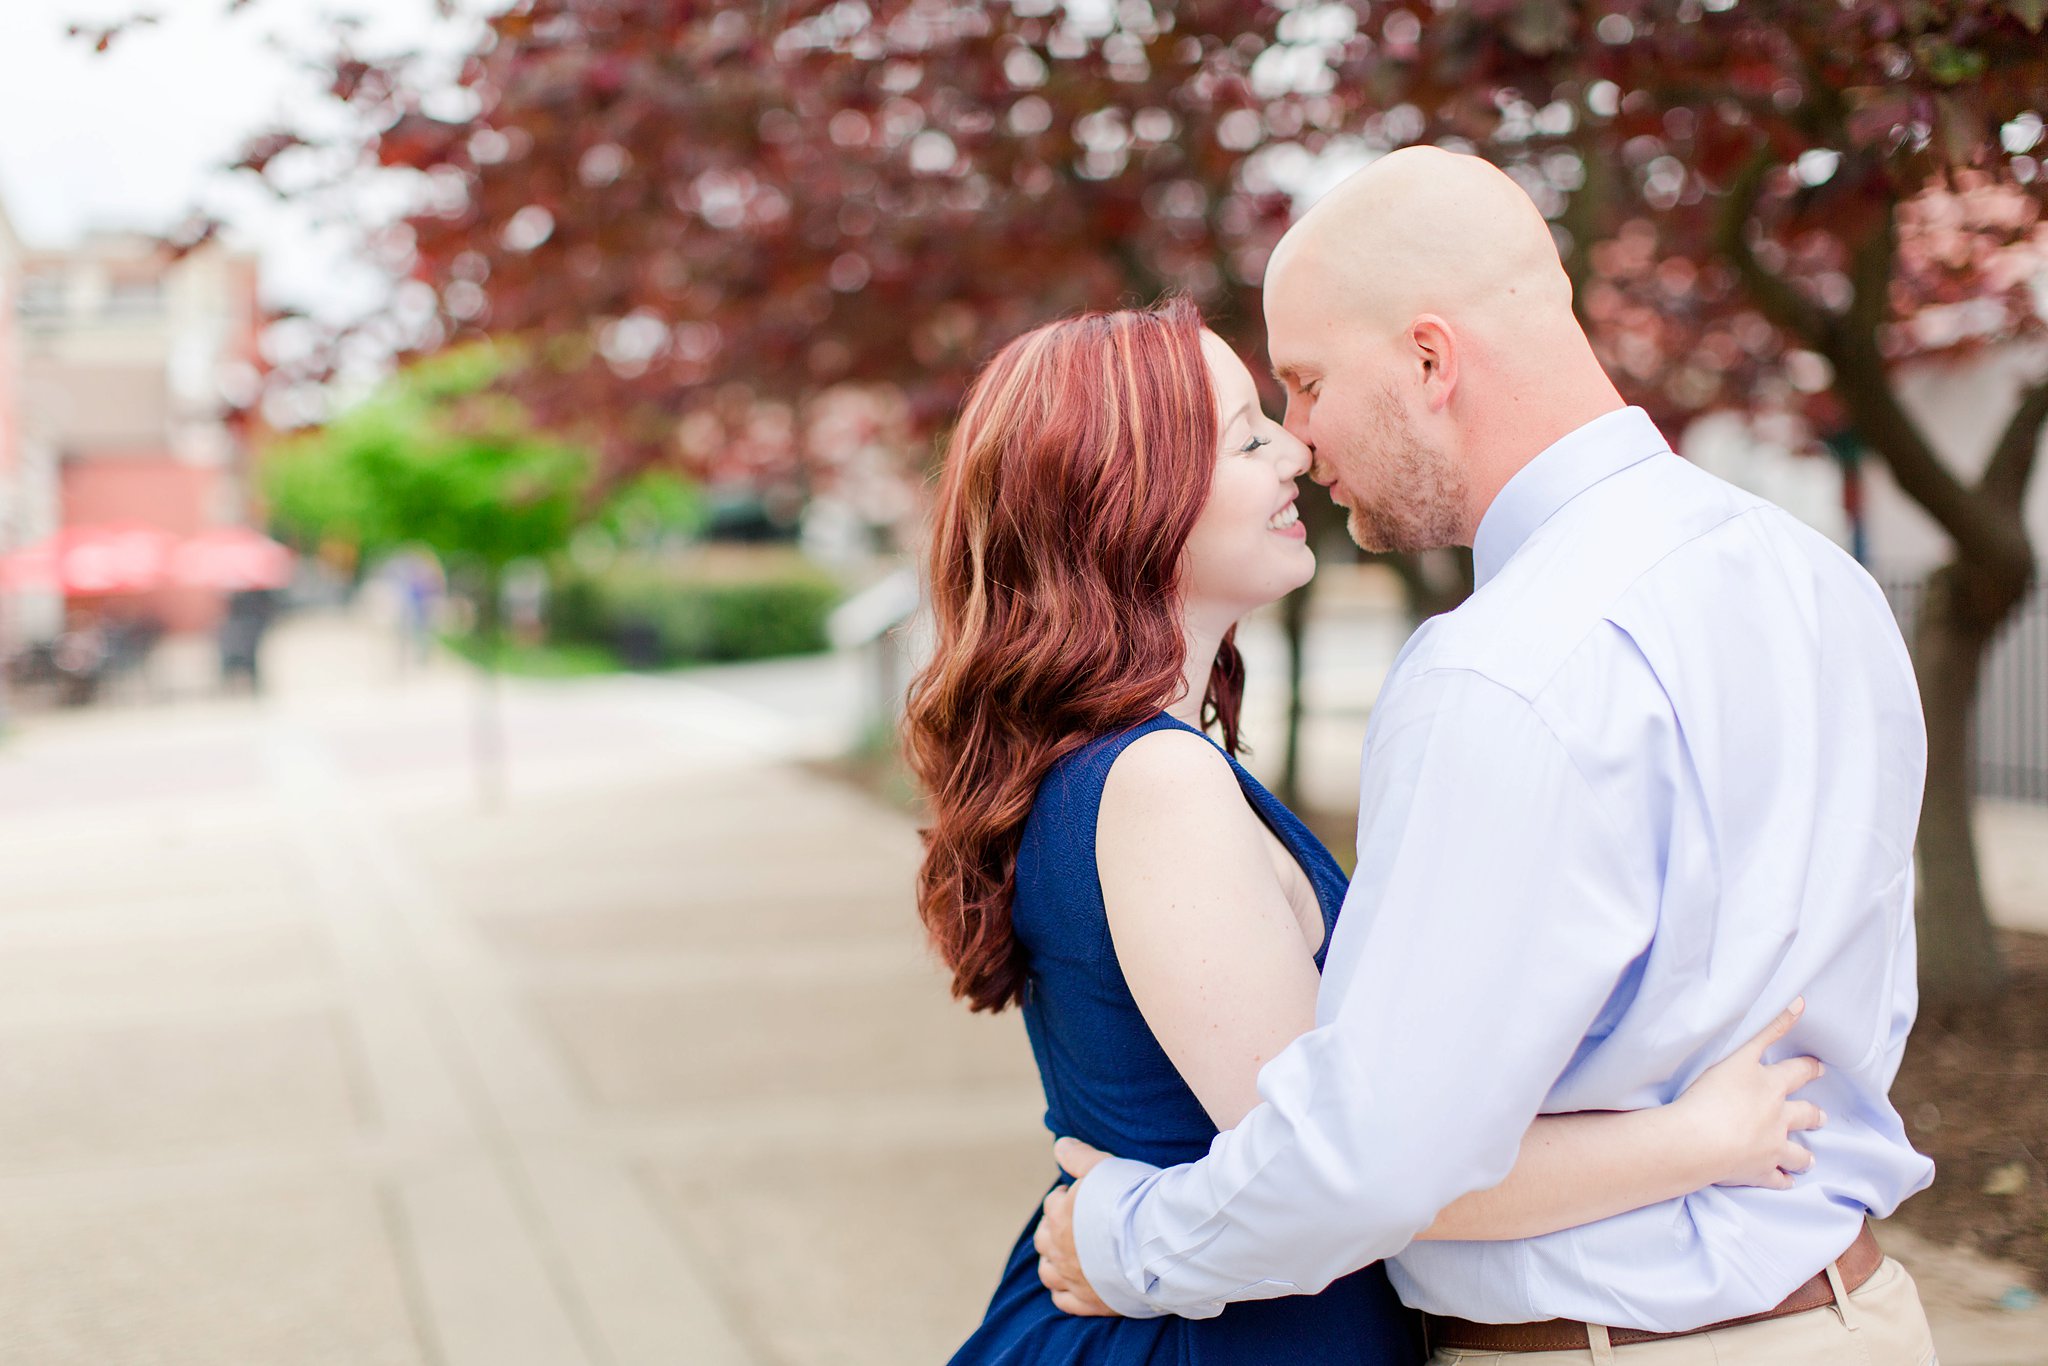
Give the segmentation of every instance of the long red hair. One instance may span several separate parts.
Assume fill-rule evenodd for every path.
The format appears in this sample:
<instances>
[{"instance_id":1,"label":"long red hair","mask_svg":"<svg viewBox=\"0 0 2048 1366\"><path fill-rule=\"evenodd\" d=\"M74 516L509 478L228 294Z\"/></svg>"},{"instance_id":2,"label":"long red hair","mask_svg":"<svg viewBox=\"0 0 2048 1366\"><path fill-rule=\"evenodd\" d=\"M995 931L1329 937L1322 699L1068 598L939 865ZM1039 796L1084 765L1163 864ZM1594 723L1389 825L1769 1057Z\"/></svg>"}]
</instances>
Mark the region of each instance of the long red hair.
<instances>
[{"instance_id":1,"label":"long red hair","mask_svg":"<svg viewBox=\"0 0 2048 1366\"><path fill-rule=\"evenodd\" d=\"M953 991L977 1010L999 1010L1020 1000L1027 972L1010 920L1017 851L1037 787L1055 762L1091 739L1138 722L1174 701L1182 687L1185 652L1178 593L1183 548L1210 491L1219 437L1216 403L1194 305L1175 298L1156 308L1086 315L1044 326L1009 343L975 379L946 451L927 559L936 651L910 687L905 727L908 756L926 795L930 818L917 890L919 912L934 944L954 974ZM1203 720L1219 726L1227 749L1236 752L1244 667L1231 637L1226 635L1203 698Z\"/></svg>"}]
</instances>

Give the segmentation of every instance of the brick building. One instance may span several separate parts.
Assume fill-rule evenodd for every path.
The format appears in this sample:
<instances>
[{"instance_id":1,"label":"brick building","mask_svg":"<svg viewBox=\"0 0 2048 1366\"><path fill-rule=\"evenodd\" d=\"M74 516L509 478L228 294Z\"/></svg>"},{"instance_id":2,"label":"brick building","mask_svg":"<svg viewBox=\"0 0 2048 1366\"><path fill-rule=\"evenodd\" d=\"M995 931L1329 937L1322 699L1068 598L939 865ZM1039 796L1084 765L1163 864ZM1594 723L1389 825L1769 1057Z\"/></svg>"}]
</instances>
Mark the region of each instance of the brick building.
<instances>
[{"instance_id":1,"label":"brick building","mask_svg":"<svg viewBox=\"0 0 2048 1366\"><path fill-rule=\"evenodd\" d=\"M25 411L24 355L17 306L22 293L25 250L4 210L0 205L0 554L43 539L58 527L58 498L54 456L47 444L35 437ZM62 600L50 590L26 589L8 593L0 603L0 654L24 641L46 637L57 630L62 620Z\"/></svg>"},{"instance_id":2,"label":"brick building","mask_svg":"<svg viewBox=\"0 0 2048 1366\"><path fill-rule=\"evenodd\" d=\"M27 251L21 256L17 338L20 352L21 422L27 442L44 446L54 456L56 518L64 527L139 522L182 536L246 519L248 462L245 444L230 417L233 398L253 387L259 319L255 258L212 246L173 260L150 238L102 233L67 251ZM139 605L175 630L202 629L217 618L218 594L194 590L164 590Z\"/></svg>"},{"instance_id":3,"label":"brick building","mask_svg":"<svg viewBox=\"0 0 2048 1366\"><path fill-rule=\"evenodd\" d=\"M18 406L19 385L16 302L19 292L21 245L6 214L4 205L0 205L0 551L12 546L12 518L16 515L15 492L21 457L22 434Z\"/></svg>"}]
</instances>

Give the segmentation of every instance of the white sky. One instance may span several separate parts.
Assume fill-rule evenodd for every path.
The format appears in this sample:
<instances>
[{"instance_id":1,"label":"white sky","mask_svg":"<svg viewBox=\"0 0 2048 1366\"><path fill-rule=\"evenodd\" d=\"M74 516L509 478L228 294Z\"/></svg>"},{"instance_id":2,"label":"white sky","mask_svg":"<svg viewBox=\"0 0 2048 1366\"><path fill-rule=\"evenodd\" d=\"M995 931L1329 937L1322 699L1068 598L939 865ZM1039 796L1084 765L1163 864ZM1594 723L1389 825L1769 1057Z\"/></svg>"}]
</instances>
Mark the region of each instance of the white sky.
<instances>
[{"instance_id":1,"label":"white sky","mask_svg":"<svg viewBox=\"0 0 2048 1366\"><path fill-rule=\"evenodd\" d=\"M266 300L338 319L375 307L386 292L383 278L355 256L352 225L335 220L333 206L279 202L218 169L235 159L246 137L281 120L309 128L334 119L333 107L303 59L327 49L325 16L338 13L363 19L358 48L367 53L414 49L449 52L471 29L437 19L433 0L259 0L229 17L229 0L0 0L0 204L30 246L63 247L91 228L167 231L199 204L220 212L235 228L229 240L262 254ZM105 55L64 34L68 24L114 17L140 9L158 12L163 22L126 33ZM391 214L404 202L404 187L387 183L352 199L346 211L357 218ZM472 0L461 7L472 14L484 6Z\"/></svg>"}]
</instances>

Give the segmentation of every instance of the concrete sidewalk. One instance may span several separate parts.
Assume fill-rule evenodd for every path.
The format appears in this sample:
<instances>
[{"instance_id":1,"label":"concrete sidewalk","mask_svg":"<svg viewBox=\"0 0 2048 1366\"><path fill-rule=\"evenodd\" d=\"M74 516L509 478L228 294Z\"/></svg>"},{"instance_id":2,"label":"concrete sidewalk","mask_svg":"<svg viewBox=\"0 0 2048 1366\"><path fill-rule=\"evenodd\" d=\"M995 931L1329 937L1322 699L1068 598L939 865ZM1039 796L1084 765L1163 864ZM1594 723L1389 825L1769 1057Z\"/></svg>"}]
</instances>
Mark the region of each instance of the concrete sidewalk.
<instances>
[{"instance_id":1,"label":"concrete sidewalk","mask_svg":"<svg viewBox=\"0 0 2048 1366\"><path fill-rule=\"evenodd\" d=\"M394 680L381 644L346 623L298 621L276 640L271 698L41 717L0 750L0 1348L0 1363L30 1366L825 1366L940 1362L974 1324L1016 1232L1052 1174L1035 1078L1016 1018L973 1017L952 1003L922 948L909 897L917 843L906 819L796 766L843 743L856 723L857 672L840 662L506 688L512 783L501 810L479 809L469 766L470 677L452 666ZM1991 1309L2011 1272L1907 1247L1939 1311L1948 1366L2041 1362L2048 1315Z\"/></svg>"},{"instance_id":2,"label":"concrete sidewalk","mask_svg":"<svg viewBox=\"0 0 2048 1366\"><path fill-rule=\"evenodd\" d=\"M916 842L903 819L788 762L830 738L733 693L673 678L508 687L512 795L500 812L478 810L467 763L468 676L441 669L394 684L359 634L314 621L278 639L273 699L41 717L0 751L0 1235L0 1362L46 1366L205 1363L226 1366L646 1366L939 1361L974 1323L1010 1241L1050 1176L1034 1077L1018 1026L956 1011L921 949L908 899Z\"/></svg>"}]
</instances>

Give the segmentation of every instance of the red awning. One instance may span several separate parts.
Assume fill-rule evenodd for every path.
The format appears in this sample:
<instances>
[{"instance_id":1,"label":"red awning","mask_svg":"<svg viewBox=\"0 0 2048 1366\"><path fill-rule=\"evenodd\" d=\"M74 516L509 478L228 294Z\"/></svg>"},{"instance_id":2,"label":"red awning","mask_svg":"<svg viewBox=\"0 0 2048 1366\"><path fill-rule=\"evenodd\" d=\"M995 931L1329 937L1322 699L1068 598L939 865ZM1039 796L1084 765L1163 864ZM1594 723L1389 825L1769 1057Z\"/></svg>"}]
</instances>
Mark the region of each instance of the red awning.
<instances>
[{"instance_id":1,"label":"red awning","mask_svg":"<svg viewBox=\"0 0 2048 1366\"><path fill-rule=\"evenodd\" d=\"M170 585L226 590L281 588L290 581L295 558L290 549L247 527L218 527L184 540L157 528L135 523L68 527L48 539L0 559L0 586L13 590L40 588L76 597L145 592Z\"/></svg>"},{"instance_id":2,"label":"red awning","mask_svg":"<svg viewBox=\"0 0 2048 1366\"><path fill-rule=\"evenodd\" d=\"M172 553L170 571L173 580L183 585L229 590L282 588L290 582L295 560L292 550L249 527L215 528L181 542Z\"/></svg>"},{"instance_id":3,"label":"red awning","mask_svg":"<svg viewBox=\"0 0 2048 1366\"><path fill-rule=\"evenodd\" d=\"M138 523L68 527L42 542L0 559L0 581L10 588L52 588L70 597L149 591L164 582L176 538L168 532Z\"/></svg>"}]
</instances>

